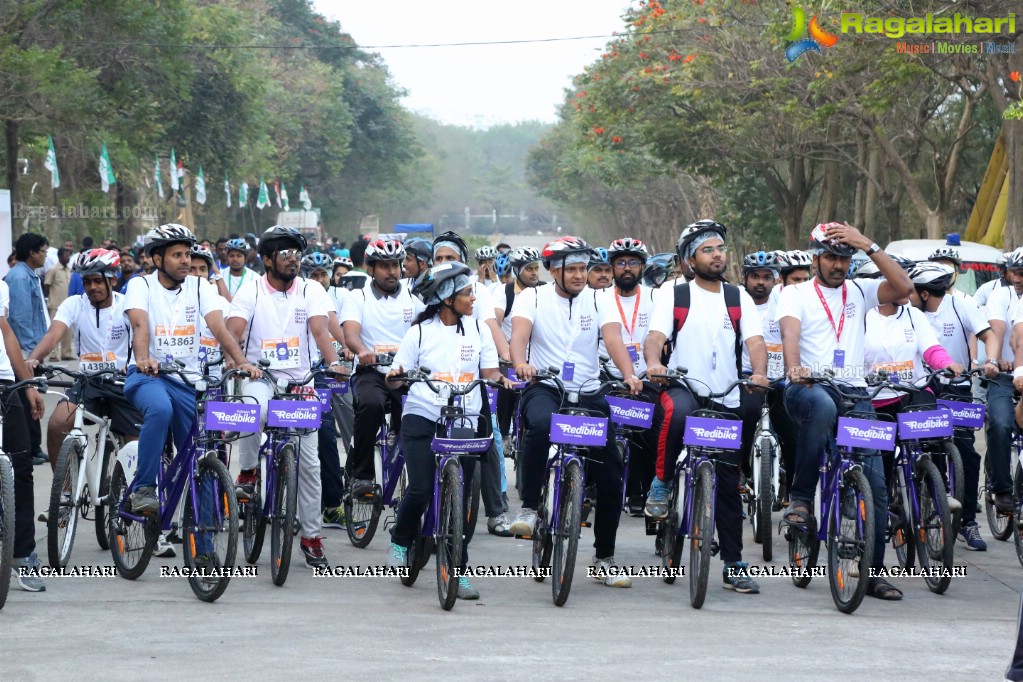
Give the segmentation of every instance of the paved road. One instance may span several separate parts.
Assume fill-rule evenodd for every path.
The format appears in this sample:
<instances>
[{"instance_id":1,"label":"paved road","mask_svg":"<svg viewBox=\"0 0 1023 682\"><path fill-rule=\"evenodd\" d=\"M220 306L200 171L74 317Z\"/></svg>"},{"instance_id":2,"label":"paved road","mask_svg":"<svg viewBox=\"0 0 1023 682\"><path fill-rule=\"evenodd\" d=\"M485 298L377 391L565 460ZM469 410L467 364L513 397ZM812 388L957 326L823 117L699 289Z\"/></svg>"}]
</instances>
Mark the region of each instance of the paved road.
<instances>
[{"instance_id":1,"label":"paved road","mask_svg":"<svg viewBox=\"0 0 1023 682\"><path fill-rule=\"evenodd\" d=\"M549 580L541 585L528 578L476 578L482 600L459 603L447 614L438 607L432 562L412 589L391 578L314 578L297 555L285 587L272 586L264 553L257 578L234 578L224 596L212 605L195 600L184 578L159 578L159 566L181 566L181 559L153 561L145 576L133 582L118 578L49 578L46 593L28 594L13 588L1 615L0 679L156 679L188 677L261 678L295 673L304 677L504 679L626 677L673 679L999 680L1012 652L1022 570L1011 543L992 542L989 553L967 553L957 546L956 563L966 566L967 577L955 580L945 596L932 595L918 579L894 580L906 595L900 604L868 599L852 617L834 610L826 580L814 580L806 590L795 589L787 578L761 579L761 595L739 595L720 589L717 558L705 606L699 612L689 607L687 580L668 586L658 578L637 578L631 590L611 590L584 576L593 534L584 530L574 588L565 608L552 606ZM470 548L472 565L529 564L530 548L525 541L493 537L481 525ZM365 551L351 548L343 531L327 530L326 551L334 566L383 566L386 535L381 533ZM658 563L640 519L623 517L617 552L619 563L641 566ZM90 521L82 525L72 557L74 565L111 566L109 554L98 550ZM35 467L37 501L47 500L51 475L47 467ZM746 559L754 561L760 549L746 532ZM783 555L779 538L775 538L775 556ZM45 526L38 524L38 539L44 543Z\"/></svg>"}]
</instances>

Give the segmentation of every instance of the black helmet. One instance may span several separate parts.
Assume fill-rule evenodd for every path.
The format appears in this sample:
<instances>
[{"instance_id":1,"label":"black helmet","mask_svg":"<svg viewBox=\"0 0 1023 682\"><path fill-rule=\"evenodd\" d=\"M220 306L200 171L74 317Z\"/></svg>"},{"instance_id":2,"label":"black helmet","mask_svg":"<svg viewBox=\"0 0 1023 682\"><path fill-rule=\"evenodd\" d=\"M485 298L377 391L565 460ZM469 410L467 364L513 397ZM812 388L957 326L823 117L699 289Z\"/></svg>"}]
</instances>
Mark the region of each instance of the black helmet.
<instances>
[{"instance_id":1,"label":"black helmet","mask_svg":"<svg viewBox=\"0 0 1023 682\"><path fill-rule=\"evenodd\" d=\"M455 245L460 257L461 263L467 263L469 256L468 248L464 240L456 233L452 231L447 231L435 237L433 244L433 252L436 253L437 248L444 242L449 242Z\"/></svg>"},{"instance_id":2,"label":"black helmet","mask_svg":"<svg viewBox=\"0 0 1023 682\"><path fill-rule=\"evenodd\" d=\"M664 283L670 274L674 272L674 254L668 253L661 253L651 256L647 261L644 268L642 281L643 285L653 288L658 288Z\"/></svg>"},{"instance_id":3,"label":"black helmet","mask_svg":"<svg viewBox=\"0 0 1023 682\"><path fill-rule=\"evenodd\" d=\"M454 262L446 262L434 266L424 274L422 278L416 283L413 293L419 296L427 305L438 304L455 294L459 289L473 283L473 271L465 264ZM464 283L462 287L457 286L459 277L464 277Z\"/></svg>"},{"instance_id":4,"label":"black helmet","mask_svg":"<svg viewBox=\"0 0 1023 682\"><path fill-rule=\"evenodd\" d=\"M261 257L268 256L282 248L283 244L288 243L292 244L302 252L306 250L308 243L306 238L300 231L295 228L276 225L267 229L263 234L258 246L258 252Z\"/></svg>"}]
</instances>

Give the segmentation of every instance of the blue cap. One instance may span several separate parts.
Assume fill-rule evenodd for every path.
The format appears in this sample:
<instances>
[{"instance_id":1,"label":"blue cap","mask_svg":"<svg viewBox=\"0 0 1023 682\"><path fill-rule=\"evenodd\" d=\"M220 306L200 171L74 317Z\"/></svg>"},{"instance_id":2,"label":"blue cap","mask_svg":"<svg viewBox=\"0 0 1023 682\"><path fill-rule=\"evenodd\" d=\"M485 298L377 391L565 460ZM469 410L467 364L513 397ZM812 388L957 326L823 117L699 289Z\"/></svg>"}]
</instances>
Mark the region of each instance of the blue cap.
<instances>
[{"instance_id":1,"label":"blue cap","mask_svg":"<svg viewBox=\"0 0 1023 682\"><path fill-rule=\"evenodd\" d=\"M953 246L961 246L961 238L959 233L948 233L946 239L946 245Z\"/></svg>"}]
</instances>

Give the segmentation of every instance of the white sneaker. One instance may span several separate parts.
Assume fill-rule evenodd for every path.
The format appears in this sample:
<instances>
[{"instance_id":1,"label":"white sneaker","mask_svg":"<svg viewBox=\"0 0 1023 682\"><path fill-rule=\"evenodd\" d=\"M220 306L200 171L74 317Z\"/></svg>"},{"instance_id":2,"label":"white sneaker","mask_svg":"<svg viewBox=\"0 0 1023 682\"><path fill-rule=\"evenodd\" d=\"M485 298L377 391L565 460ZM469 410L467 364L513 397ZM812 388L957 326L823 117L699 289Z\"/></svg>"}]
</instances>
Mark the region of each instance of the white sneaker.
<instances>
[{"instance_id":1,"label":"white sneaker","mask_svg":"<svg viewBox=\"0 0 1023 682\"><path fill-rule=\"evenodd\" d=\"M172 544L166 538L165 534L161 533L157 541L153 551L153 555L160 558L172 558L176 556L176 552Z\"/></svg>"},{"instance_id":2,"label":"white sneaker","mask_svg":"<svg viewBox=\"0 0 1023 682\"><path fill-rule=\"evenodd\" d=\"M630 577L620 572L621 568L617 564L613 556L602 559L597 559L594 555L592 565L596 572L593 577L608 587L629 588L633 585Z\"/></svg>"},{"instance_id":3,"label":"white sneaker","mask_svg":"<svg viewBox=\"0 0 1023 682\"><path fill-rule=\"evenodd\" d=\"M535 510L526 508L522 508L509 528L510 533L514 536L531 537L535 530L537 523L537 514Z\"/></svg>"}]
</instances>

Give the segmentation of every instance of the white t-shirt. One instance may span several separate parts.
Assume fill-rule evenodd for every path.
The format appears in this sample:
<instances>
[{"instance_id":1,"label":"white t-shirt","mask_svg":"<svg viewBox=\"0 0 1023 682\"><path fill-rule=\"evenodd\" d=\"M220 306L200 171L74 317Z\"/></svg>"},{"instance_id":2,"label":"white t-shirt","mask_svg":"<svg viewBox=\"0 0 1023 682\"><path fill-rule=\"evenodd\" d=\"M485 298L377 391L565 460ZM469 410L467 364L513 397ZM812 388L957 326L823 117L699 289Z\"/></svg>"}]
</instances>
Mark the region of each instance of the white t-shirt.
<instances>
[{"instance_id":1,"label":"white t-shirt","mask_svg":"<svg viewBox=\"0 0 1023 682\"><path fill-rule=\"evenodd\" d=\"M342 325L346 322L355 322L361 325L360 342L368 349L378 353L397 351L401 341L416 316L426 308L423 302L411 294L406 287L400 286L394 295L383 295L370 283L365 288L352 290L339 319ZM387 368L378 368L382 372L386 374Z\"/></svg>"},{"instance_id":2,"label":"white t-shirt","mask_svg":"<svg viewBox=\"0 0 1023 682\"><path fill-rule=\"evenodd\" d=\"M936 312L923 312L935 333L938 341L954 361L968 368L971 360L968 340L983 331L990 328L990 324L982 312L974 302L966 302L945 294Z\"/></svg>"},{"instance_id":3,"label":"white t-shirt","mask_svg":"<svg viewBox=\"0 0 1023 682\"><path fill-rule=\"evenodd\" d=\"M462 319L464 336L458 334L456 325L447 326L441 323L439 317L435 317L420 324L409 328L402 340L394 360L394 367L400 366L406 370L421 367L429 367L433 377L465 385L478 378L480 369L494 369L498 367L497 351L491 335L485 325L465 315ZM425 383L416 383L410 386L403 414L413 414L432 420L439 420L441 407L446 404L446 399L441 399ZM479 414L482 408L481 388L476 389L462 399L466 414Z\"/></svg>"},{"instance_id":4,"label":"white t-shirt","mask_svg":"<svg viewBox=\"0 0 1023 682\"><path fill-rule=\"evenodd\" d=\"M772 318L776 307L776 299L769 296L768 301L762 304L754 304L761 320L761 324L768 357L768 368L767 375L769 379L777 379L782 377L784 373L780 330L777 321ZM742 368L744 372L752 372L752 367L748 349L744 344L742 351Z\"/></svg>"},{"instance_id":5,"label":"white t-shirt","mask_svg":"<svg viewBox=\"0 0 1023 682\"><path fill-rule=\"evenodd\" d=\"M973 296L974 300L979 308L983 309L987 304L989 298L992 293L1000 288L1008 288L1009 286L1000 275L998 278L989 281L978 287Z\"/></svg>"},{"instance_id":6,"label":"white t-shirt","mask_svg":"<svg viewBox=\"0 0 1023 682\"><path fill-rule=\"evenodd\" d=\"M198 357L201 319L218 309L216 292L210 283L195 276L187 276L180 287L168 290L158 281L158 272L149 275L132 278L129 282L124 299L123 307L126 312L135 309L146 311L148 317L150 338L149 352L151 357L165 364L179 359L189 372L200 373ZM133 353L127 367L135 366L135 357Z\"/></svg>"},{"instance_id":7,"label":"white t-shirt","mask_svg":"<svg viewBox=\"0 0 1023 682\"><path fill-rule=\"evenodd\" d=\"M335 312L340 320L345 303L351 295L349 290L342 287L329 286L326 290L327 294L333 302L335 311Z\"/></svg>"},{"instance_id":8,"label":"white t-shirt","mask_svg":"<svg viewBox=\"0 0 1023 682\"><path fill-rule=\"evenodd\" d=\"M599 322L601 330L609 323L618 323L621 337L633 361L633 371L638 375L646 370L646 364L643 352L643 345L650 327L656 300L656 290L639 285L633 295L628 297L620 296L616 297L617 288L613 286L601 291L597 292L597 305L600 312ZM606 345L602 335L599 342L599 355L608 356ZM612 361L609 365L610 374L620 380L621 374Z\"/></svg>"},{"instance_id":9,"label":"white t-shirt","mask_svg":"<svg viewBox=\"0 0 1023 682\"><path fill-rule=\"evenodd\" d=\"M533 324L529 345L529 363L541 371L553 367L561 370L560 376L567 391L594 390L598 387L595 382L599 379L599 367L597 354L599 329L597 304L594 290L586 288L572 300L558 295L555 286L544 286L524 290L515 299L511 316L529 320ZM571 378L566 378L566 362L574 365Z\"/></svg>"},{"instance_id":10,"label":"white t-shirt","mask_svg":"<svg viewBox=\"0 0 1023 682\"><path fill-rule=\"evenodd\" d=\"M1020 298L1016 293L1014 287L1008 286L995 289L988 298L985 313L988 321L1001 320L1005 325L1006 329L1004 334L1000 359L1011 361L1014 356L1010 343L1012 336L1012 328L1017 318L1017 309Z\"/></svg>"},{"instance_id":11,"label":"white t-shirt","mask_svg":"<svg viewBox=\"0 0 1023 682\"><path fill-rule=\"evenodd\" d=\"M318 356L318 350L311 348L308 319L319 316L326 317L334 307L321 284L297 276L287 291L280 291L270 285L264 276L244 285L234 297L231 303L229 318L240 318L246 320L248 325L243 337L243 349L249 362L256 364L262 359L270 359L270 370L295 380L304 378L309 372L311 364Z\"/></svg>"},{"instance_id":12,"label":"white t-shirt","mask_svg":"<svg viewBox=\"0 0 1023 682\"><path fill-rule=\"evenodd\" d=\"M720 393L738 378L735 351L735 332L725 304L723 284L718 292L710 292L691 282L690 287L690 306L686 322L679 331L668 365L671 369L683 365L688 371L688 377L704 384L694 383L694 388L701 394ZM763 336L760 315L751 297L743 289L739 289L740 301L740 334L743 345L751 338ZM670 294L658 296L650 330L659 332L671 339L674 322L674 290ZM716 400L727 407L733 408L739 406L739 393L736 387L723 399Z\"/></svg>"},{"instance_id":13,"label":"white t-shirt","mask_svg":"<svg viewBox=\"0 0 1023 682\"><path fill-rule=\"evenodd\" d=\"M241 287L247 283L255 280L259 278L259 274L247 267L244 267L241 275L236 277L232 275L229 269L223 273L225 283L229 293L232 297L237 294Z\"/></svg>"},{"instance_id":14,"label":"white t-shirt","mask_svg":"<svg viewBox=\"0 0 1023 682\"><path fill-rule=\"evenodd\" d=\"M897 374L900 383L914 382L927 376L922 356L926 350L938 344L937 337L922 311L910 306L901 306L890 316L881 315L877 309L871 309L866 315L867 327L864 349L864 360L869 372L885 370L891 375ZM881 400L900 397L905 394L885 388L875 398Z\"/></svg>"},{"instance_id":15,"label":"white t-shirt","mask_svg":"<svg viewBox=\"0 0 1023 682\"><path fill-rule=\"evenodd\" d=\"M220 355L221 351L219 342L213 334L204 320L200 321L200 343L199 352L200 360L215 359ZM217 292L216 297L216 306L222 313L225 320L227 319L230 309L231 303ZM218 378L222 375L223 365L218 365L208 369L211 377Z\"/></svg>"},{"instance_id":16,"label":"white t-shirt","mask_svg":"<svg viewBox=\"0 0 1023 682\"><path fill-rule=\"evenodd\" d=\"M0 279L0 308L2 308L2 314L5 318L8 315L10 298L9 287L6 282Z\"/></svg>"},{"instance_id":17,"label":"white t-shirt","mask_svg":"<svg viewBox=\"0 0 1023 682\"><path fill-rule=\"evenodd\" d=\"M490 319L496 319L495 309L490 295L485 286L478 281L473 283L473 294L476 298L474 302L472 318L483 322Z\"/></svg>"},{"instance_id":18,"label":"white t-shirt","mask_svg":"<svg viewBox=\"0 0 1023 682\"><path fill-rule=\"evenodd\" d=\"M14 381L15 377L14 371L4 343L0 343L0 380ZM5 281L0 280L0 316L7 318L9 311L9 288Z\"/></svg>"},{"instance_id":19,"label":"white t-shirt","mask_svg":"<svg viewBox=\"0 0 1023 682\"><path fill-rule=\"evenodd\" d=\"M877 292L882 280L849 280L841 287L818 286L831 314L830 319L818 295L814 278L799 284L786 286L781 293L776 313L779 322L786 317L793 317L801 322L801 334L799 343L801 364L816 372L828 369L834 372L835 378L854 386L865 387L864 345L866 312L879 304ZM840 341L837 337L837 328L843 325ZM843 291L846 299L845 310L842 309ZM841 321L844 314L844 326Z\"/></svg>"},{"instance_id":20,"label":"white t-shirt","mask_svg":"<svg viewBox=\"0 0 1023 682\"><path fill-rule=\"evenodd\" d=\"M80 370L88 372L123 369L127 363L129 347L130 326L124 314L124 296L117 292L112 292L113 301L108 308L100 309L93 307L86 294L70 297L60 304L54 316L54 322L60 322L73 331L72 338L74 349L79 358Z\"/></svg>"}]
</instances>

